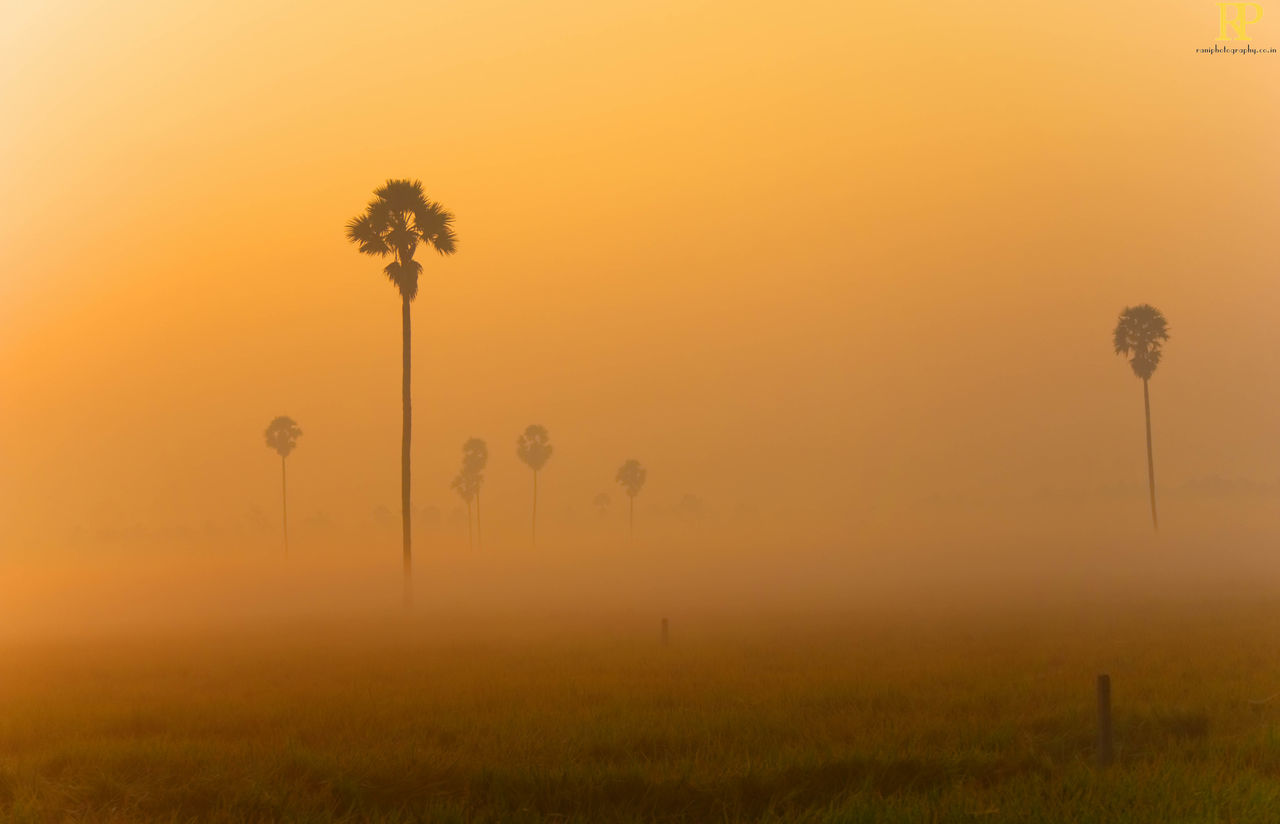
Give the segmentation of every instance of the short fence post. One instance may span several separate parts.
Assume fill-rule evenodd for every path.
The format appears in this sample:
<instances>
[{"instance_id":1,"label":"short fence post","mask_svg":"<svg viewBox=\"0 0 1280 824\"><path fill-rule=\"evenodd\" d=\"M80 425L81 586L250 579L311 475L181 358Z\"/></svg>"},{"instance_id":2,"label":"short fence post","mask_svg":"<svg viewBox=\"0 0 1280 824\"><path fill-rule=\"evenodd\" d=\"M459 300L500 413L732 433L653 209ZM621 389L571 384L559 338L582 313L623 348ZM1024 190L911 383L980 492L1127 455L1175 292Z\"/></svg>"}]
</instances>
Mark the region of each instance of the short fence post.
<instances>
[{"instance_id":1,"label":"short fence post","mask_svg":"<svg viewBox=\"0 0 1280 824\"><path fill-rule=\"evenodd\" d=\"M1098 731L1097 760L1100 767L1109 766L1113 761L1112 721L1111 708L1111 682L1108 674L1100 674L1097 679Z\"/></svg>"},{"instance_id":2,"label":"short fence post","mask_svg":"<svg viewBox=\"0 0 1280 824\"><path fill-rule=\"evenodd\" d=\"M668 619L664 617L661 622L661 642L663 646L667 646L669 643L669 630Z\"/></svg>"}]
</instances>

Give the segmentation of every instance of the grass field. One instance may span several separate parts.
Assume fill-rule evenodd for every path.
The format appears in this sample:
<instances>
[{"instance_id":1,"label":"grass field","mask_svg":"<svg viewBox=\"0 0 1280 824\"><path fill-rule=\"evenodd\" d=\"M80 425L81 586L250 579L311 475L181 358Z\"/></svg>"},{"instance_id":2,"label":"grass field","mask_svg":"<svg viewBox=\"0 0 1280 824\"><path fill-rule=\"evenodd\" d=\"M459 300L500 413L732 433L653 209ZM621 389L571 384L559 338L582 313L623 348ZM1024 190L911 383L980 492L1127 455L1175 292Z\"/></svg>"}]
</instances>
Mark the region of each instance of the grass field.
<instances>
[{"instance_id":1,"label":"grass field","mask_svg":"<svg viewBox=\"0 0 1280 824\"><path fill-rule=\"evenodd\" d=\"M496 617L481 625L430 613L400 620L297 623L265 631L229 630L5 643L0 668L0 818L7 821L905 821L1275 821L1280 815L1280 701L1254 704L1280 690L1280 605L1154 608L1080 620L1085 611L953 617L674 617L671 646L660 645L656 618ZM1094 766L1094 676L1105 669L1114 679L1118 761L1103 772Z\"/></svg>"}]
</instances>

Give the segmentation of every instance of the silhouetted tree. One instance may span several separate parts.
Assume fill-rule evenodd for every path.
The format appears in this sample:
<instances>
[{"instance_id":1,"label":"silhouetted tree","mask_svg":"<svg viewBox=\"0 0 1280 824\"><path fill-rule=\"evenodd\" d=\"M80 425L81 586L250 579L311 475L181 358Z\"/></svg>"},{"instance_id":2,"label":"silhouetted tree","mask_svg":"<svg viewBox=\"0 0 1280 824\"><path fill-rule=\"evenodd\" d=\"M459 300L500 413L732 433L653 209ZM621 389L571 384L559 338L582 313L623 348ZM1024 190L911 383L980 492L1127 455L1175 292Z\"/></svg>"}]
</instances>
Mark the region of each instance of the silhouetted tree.
<instances>
[{"instance_id":1,"label":"silhouetted tree","mask_svg":"<svg viewBox=\"0 0 1280 824\"><path fill-rule=\"evenodd\" d=\"M1124 308L1114 331L1114 348L1116 354L1129 356L1129 362L1134 372L1143 382L1149 488L1153 528L1158 531L1149 392L1149 382L1161 359L1163 343L1169 339L1167 320L1157 309L1147 304Z\"/></svg>"},{"instance_id":2,"label":"silhouetted tree","mask_svg":"<svg viewBox=\"0 0 1280 824\"><path fill-rule=\"evenodd\" d=\"M633 533L634 519L634 500L643 487L647 478L647 471L636 459L629 459L619 468L615 479L624 489L629 498L629 535Z\"/></svg>"},{"instance_id":3,"label":"silhouetted tree","mask_svg":"<svg viewBox=\"0 0 1280 824\"><path fill-rule=\"evenodd\" d=\"M705 508L703 500L697 495L690 493L684 493L676 507L676 511L681 517L690 522L697 521L701 519L705 513Z\"/></svg>"},{"instance_id":4,"label":"silhouetted tree","mask_svg":"<svg viewBox=\"0 0 1280 824\"><path fill-rule=\"evenodd\" d=\"M451 488L463 499L467 506L468 547L472 547L472 501L477 495L479 484L477 476L468 473L465 468L458 473L450 484Z\"/></svg>"},{"instance_id":5,"label":"silhouetted tree","mask_svg":"<svg viewBox=\"0 0 1280 824\"><path fill-rule=\"evenodd\" d=\"M362 253L381 258L390 258L383 271L396 287L402 299L402 406L401 495L405 605L410 605L412 597L412 572L410 466L412 421L411 394L411 331L410 304L418 294L418 281L422 266L414 257L419 245L434 248L441 256L455 253L456 240L452 225L453 215L425 196L421 182L416 180L388 180L385 185L375 190L374 197L364 212L346 223L346 236Z\"/></svg>"},{"instance_id":6,"label":"silhouetted tree","mask_svg":"<svg viewBox=\"0 0 1280 824\"><path fill-rule=\"evenodd\" d=\"M484 471L487 465L488 455L487 443L483 440L474 437L467 440L463 447L463 472L469 474L474 479L475 489L475 505L476 541L477 547L482 547L482 537L480 503L480 490L484 480Z\"/></svg>"},{"instance_id":7,"label":"silhouetted tree","mask_svg":"<svg viewBox=\"0 0 1280 824\"><path fill-rule=\"evenodd\" d=\"M606 515L611 503L611 497L605 492L599 492L594 498L592 502L601 516Z\"/></svg>"},{"instance_id":8,"label":"silhouetted tree","mask_svg":"<svg viewBox=\"0 0 1280 824\"><path fill-rule=\"evenodd\" d=\"M533 507L531 533L531 540L536 546L537 476L553 452L547 429L541 425L531 424L517 440L517 454L520 460L533 470Z\"/></svg>"},{"instance_id":9,"label":"silhouetted tree","mask_svg":"<svg viewBox=\"0 0 1280 824\"><path fill-rule=\"evenodd\" d=\"M282 482L282 517L285 551L288 552L287 487L286 459L296 446L297 440L303 433L294 420L286 416L279 416L272 420L265 431L266 445L277 452L281 458Z\"/></svg>"}]
</instances>

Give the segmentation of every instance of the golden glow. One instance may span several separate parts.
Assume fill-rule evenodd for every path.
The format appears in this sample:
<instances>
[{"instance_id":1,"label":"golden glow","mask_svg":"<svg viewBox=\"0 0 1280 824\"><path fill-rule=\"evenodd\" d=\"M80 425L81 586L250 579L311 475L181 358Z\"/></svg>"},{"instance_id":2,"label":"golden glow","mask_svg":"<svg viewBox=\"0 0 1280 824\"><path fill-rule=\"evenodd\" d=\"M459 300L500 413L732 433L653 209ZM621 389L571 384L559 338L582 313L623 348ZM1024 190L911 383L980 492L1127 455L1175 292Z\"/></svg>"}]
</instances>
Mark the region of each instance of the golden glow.
<instances>
[{"instance_id":1,"label":"golden glow","mask_svg":"<svg viewBox=\"0 0 1280 824\"><path fill-rule=\"evenodd\" d=\"M486 497L494 544L518 545L526 528L528 471L514 459L515 438L529 422L547 425L557 449L540 488L548 531L592 536L593 501L625 458L640 457L651 472L641 503L668 525L683 494L699 495L725 529L752 511L775 533L852 543L938 522L992 530L1034 508L1040 523L1071 523L1096 509L1144 529L1141 387L1107 343L1123 306L1150 301L1167 314L1174 335L1152 387L1158 481L1170 496L1213 477L1257 486L1272 530L1280 449L1278 284L1276 59L1195 55L1219 32L1216 4L876 4L801 2L779 7L723 2L490 2L266 7L259 2L7 4L0 13L0 97L9 123L0 136L0 502L5 548L252 535L253 509L274 525L278 475L259 433L274 415L292 415L306 433L291 461L291 507L300 531L377 541L393 565L397 540L373 527L377 508L398 506L399 316L394 288L342 238L343 225L387 176L417 177L457 218L459 254L446 260L428 254L415 312L415 502L441 508L446 523L418 546L427 555L456 551L449 484L466 437L486 437L492 454ZM1171 531L1200 509L1169 504L1161 515ZM1256 46L1276 44L1266 20L1249 29Z\"/></svg>"}]
</instances>

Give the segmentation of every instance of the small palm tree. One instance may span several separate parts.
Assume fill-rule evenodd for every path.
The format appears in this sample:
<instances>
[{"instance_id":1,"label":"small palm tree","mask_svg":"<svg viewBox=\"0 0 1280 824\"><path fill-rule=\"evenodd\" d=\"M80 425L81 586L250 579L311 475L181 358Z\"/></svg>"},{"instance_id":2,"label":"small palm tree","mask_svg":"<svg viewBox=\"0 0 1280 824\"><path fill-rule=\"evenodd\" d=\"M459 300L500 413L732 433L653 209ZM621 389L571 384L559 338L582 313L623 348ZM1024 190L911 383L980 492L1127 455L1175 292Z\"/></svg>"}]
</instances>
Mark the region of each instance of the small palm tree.
<instances>
[{"instance_id":1,"label":"small palm tree","mask_svg":"<svg viewBox=\"0 0 1280 824\"><path fill-rule=\"evenodd\" d=\"M474 480L476 535L476 544L478 548L482 547L482 535L480 515L480 489L484 481L484 471L487 465L488 451L486 442L482 439L472 437L465 442L463 448L463 472L471 476Z\"/></svg>"},{"instance_id":2,"label":"small palm tree","mask_svg":"<svg viewBox=\"0 0 1280 824\"><path fill-rule=\"evenodd\" d=\"M288 551L287 494L286 459L294 449L302 432L294 420L286 416L279 416L272 420L265 431L266 445L280 454L282 477L282 516L284 543L286 555Z\"/></svg>"},{"instance_id":3,"label":"small palm tree","mask_svg":"<svg viewBox=\"0 0 1280 824\"><path fill-rule=\"evenodd\" d=\"M687 521L691 523L699 520L705 515L705 506L702 498L692 493L684 493L676 507L677 513Z\"/></svg>"},{"instance_id":4,"label":"small palm tree","mask_svg":"<svg viewBox=\"0 0 1280 824\"><path fill-rule=\"evenodd\" d=\"M452 255L456 248L452 214L425 196L420 180L390 180L376 190L365 211L346 223L346 237L364 254L390 260L382 270L399 292L402 302L402 411L401 500L405 605L411 604L412 578L410 467L412 422L411 391L411 327L410 304L418 294L418 280L423 266L413 257L419 246L434 248L440 255Z\"/></svg>"},{"instance_id":5,"label":"small palm tree","mask_svg":"<svg viewBox=\"0 0 1280 824\"><path fill-rule=\"evenodd\" d=\"M553 450L547 429L541 425L531 424L517 440L517 454L520 460L530 467L533 472L533 508L531 532L532 543L536 544L537 475L552 454Z\"/></svg>"},{"instance_id":6,"label":"small palm tree","mask_svg":"<svg viewBox=\"0 0 1280 824\"><path fill-rule=\"evenodd\" d=\"M1132 307L1126 307L1120 316L1114 331L1114 348L1116 354L1129 356L1129 362L1135 374L1143 380L1150 501L1154 529L1158 531L1149 392L1149 382L1161 360L1163 343L1169 339L1167 321L1160 311L1146 303Z\"/></svg>"},{"instance_id":7,"label":"small palm tree","mask_svg":"<svg viewBox=\"0 0 1280 824\"><path fill-rule=\"evenodd\" d=\"M480 482L477 476L468 473L464 467L451 482L450 487L463 499L467 506L468 546L472 548L472 500L477 496Z\"/></svg>"},{"instance_id":8,"label":"small palm tree","mask_svg":"<svg viewBox=\"0 0 1280 824\"><path fill-rule=\"evenodd\" d=\"M601 516L606 516L612 501L611 497L608 493L602 491L595 496L593 500L594 505Z\"/></svg>"},{"instance_id":9,"label":"small palm tree","mask_svg":"<svg viewBox=\"0 0 1280 824\"><path fill-rule=\"evenodd\" d=\"M643 487L647 478L647 471L636 459L628 459L618 470L615 479L624 489L629 498L629 536L633 534L634 520L634 500Z\"/></svg>"}]
</instances>

